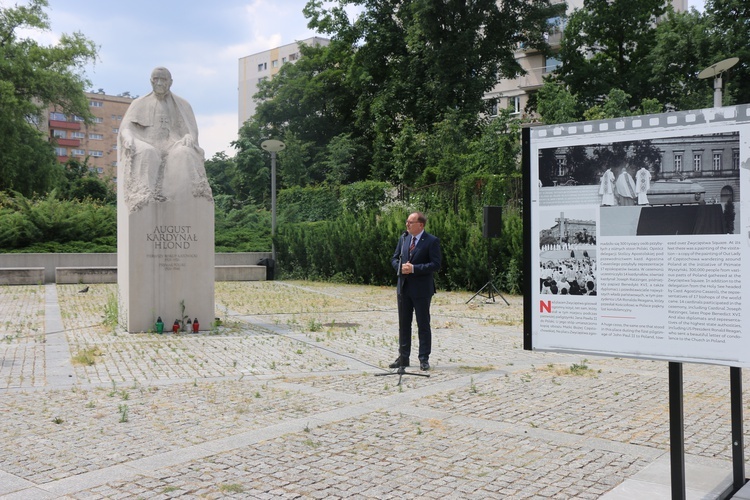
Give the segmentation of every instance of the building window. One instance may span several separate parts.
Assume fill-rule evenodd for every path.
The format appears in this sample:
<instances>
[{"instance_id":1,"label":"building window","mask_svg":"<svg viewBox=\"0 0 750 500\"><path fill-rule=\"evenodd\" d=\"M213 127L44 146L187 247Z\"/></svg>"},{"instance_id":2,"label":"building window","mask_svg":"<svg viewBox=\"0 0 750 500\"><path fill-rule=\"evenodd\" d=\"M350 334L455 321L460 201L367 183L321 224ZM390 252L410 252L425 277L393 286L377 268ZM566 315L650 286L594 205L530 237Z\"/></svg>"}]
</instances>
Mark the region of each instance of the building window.
<instances>
[{"instance_id":1,"label":"building window","mask_svg":"<svg viewBox=\"0 0 750 500\"><path fill-rule=\"evenodd\" d=\"M102 140L103 138L103 134L94 133L90 133L89 135L89 139L98 140Z\"/></svg>"},{"instance_id":2,"label":"building window","mask_svg":"<svg viewBox=\"0 0 750 500\"><path fill-rule=\"evenodd\" d=\"M57 112L53 112L51 113L50 114L50 118L51 120L62 121L67 121L67 116L63 113Z\"/></svg>"},{"instance_id":3,"label":"building window","mask_svg":"<svg viewBox=\"0 0 750 500\"><path fill-rule=\"evenodd\" d=\"M677 172L682 172L683 168L682 163L683 158L683 154L681 153L674 153L674 171Z\"/></svg>"},{"instance_id":4,"label":"building window","mask_svg":"<svg viewBox=\"0 0 750 500\"><path fill-rule=\"evenodd\" d=\"M103 107L103 102L101 101L90 101L90 107L99 107L99 108Z\"/></svg>"},{"instance_id":5,"label":"building window","mask_svg":"<svg viewBox=\"0 0 750 500\"><path fill-rule=\"evenodd\" d=\"M261 77L259 78L258 79L258 83L260 83L267 80L269 78L265 77Z\"/></svg>"},{"instance_id":6,"label":"building window","mask_svg":"<svg viewBox=\"0 0 750 500\"><path fill-rule=\"evenodd\" d=\"M288 60L288 58L286 57L282 57L282 64L285 64Z\"/></svg>"},{"instance_id":7,"label":"building window","mask_svg":"<svg viewBox=\"0 0 750 500\"><path fill-rule=\"evenodd\" d=\"M66 148L56 147L55 150L56 155L60 157L66 157L67 155L67 150Z\"/></svg>"},{"instance_id":8,"label":"building window","mask_svg":"<svg viewBox=\"0 0 750 500\"><path fill-rule=\"evenodd\" d=\"M119 128L112 128L112 133L114 134L118 134L119 132Z\"/></svg>"},{"instance_id":9,"label":"building window","mask_svg":"<svg viewBox=\"0 0 750 500\"><path fill-rule=\"evenodd\" d=\"M52 133L54 138L66 138L66 132L63 130L53 130Z\"/></svg>"},{"instance_id":10,"label":"building window","mask_svg":"<svg viewBox=\"0 0 750 500\"><path fill-rule=\"evenodd\" d=\"M566 175L567 175L567 167L566 158L564 157L557 157L556 160L557 165L556 174L557 177L562 177Z\"/></svg>"},{"instance_id":11,"label":"building window","mask_svg":"<svg viewBox=\"0 0 750 500\"><path fill-rule=\"evenodd\" d=\"M72 155L75 156L80 157L85 156L85 150L79 149L72 149Z\"/></svg>"},{"instance_id":12,"label":"building window","mask_svg":"<svg viewBox=\"0 0 750 500\"><path fill-rule=\"evenodd\" d=\"M99 117L94 117L93 120L94 123L103 123L103 118Z\"/></svg>"},{"instance_id":13,"label":"building window","mask_svg":"<svg viewBox=\"0 0 750 500\"><path fill-rule=\"evenodd\" d=\"M696 172L700 172L702 169L702 155L699 153L697 153L693 155L693 171Z\"/></svg>"},{"instance_id":14,"label":"building window","mask_svg":"<svg viewBox=\"0 0 750 500\"><path fill-rule=\"evenodd\" d=\"M258 71L263 71L267 69L267 63L259 63L258 66Z\"/></svg>"},{"instance_id":15,"label":"building window","mask_svg":"<svg viewBox=\"0 0 750 500\"><path fill-rule=\"evenodd\" d=\"M726 203L730 200L734 202L734 197L733 188L730 186L726 186L721 189L720 198L721 196L721 203L725 204Z\"/></svg>"},{"instance_id":16,"label":"building window","mask_svg":"<svg viewBox=\"0 0 750 500\"><path fill-rule=\"evenodd\" d=\"M737 149L733 149L732 154L732 169L735 170L739 170L740 161L739 150Z\"/></svg>"},{"instance_id":17,"label":"building window","mask_svg":"<svg viewBox=\"0 0 750 500\"><path fill-rule=\"evenodd\" d=\"M498 104L497 100L494 99L489 102L489 104L488 108L490 116L494 116L493 117L498 115Z\"/></svg>"},{"instance_id":18,"label":"building window","mask_svg":"<svg viewBox=\"0 0 750 500\"><path fill-rule=\"evenodd\" d=\"M722 153L719 151L715 151L714 150L713 155L712 167L714 171L718 171L722 170Z\"/></svg>"},{"instance_id":19,"label":"building window","mask_svg":"<svg viewBox=\"0 0 750 500\"><path fill-rule=\"evenodd\" d=\"M90 149L89 154L90 156L95 157L103 157L103 151L91 150Z\"/></svg>"},{"instance_id":20,"label":"building window","mask_svg":"<svg viewBox=\"0 0 750 500\"><path fill-rule=\"evenodd\" d=\"M85 133L78 131L75 131L71 132L71 138L75 138L80 139L85 138Z\"/></svg>"},{"instance_id":21,"label":"building window","mask_svg":"<svg viewBox=\"0 0 750 500\"><path fill-rule=\"evenodd\" d=\"M289 61L294 61L298 59L299 57L299 53L293 53L289 55Z\"/></svg>"},{"instance_id":22,"label":"building window","mask_svg":"<svg viewBox=\"0 0 750 500\"><path fill-rule=\"evenodd\" d=\"M79 122L83 122L85 121L84 118L81 117L77 115L74 115L73 118L73 120Z\"/></svg>"},{"instance_id":23,"label":"building window","mask_svg":"<svg viewBox=\"0 0 750 500\"><path fill-rule=\"evenodd\" d=\"M278 59L272 61L272 66L273 68L277 68L279 67L279 63Z\"/></svg>"},{"instance_id":24,"label":"building window","mask_svg":"<svg viewBox=\"0 0 750 500\"><path fill-rule=\"evenodd\" d=\"M520 96L513 96L508 98L508 108L512 110L512 114L519 114L521 111L521 105Z\"/></svg>"},{"instance_id":25,"label":"building window","mask_svg":"<svg viewBox=\"0 0 750 500\"><path fill-rule=\"evenodd\" d=\"M562 66L562 62L558 59L553 57L549 57L545 59L545 65L542 73L549 73L554 71Z\"/></svg>"},{"instance_id":26,"label":"building window","mask_svg":"<svg viewBox=\"0 0 750 500\"><path fill-rule=\"evenodd\" d=\"M97 173L102 174L104 170L103 169L102 167L97 167L97 170L96 168Z\"/></svg>"}]
</instances>

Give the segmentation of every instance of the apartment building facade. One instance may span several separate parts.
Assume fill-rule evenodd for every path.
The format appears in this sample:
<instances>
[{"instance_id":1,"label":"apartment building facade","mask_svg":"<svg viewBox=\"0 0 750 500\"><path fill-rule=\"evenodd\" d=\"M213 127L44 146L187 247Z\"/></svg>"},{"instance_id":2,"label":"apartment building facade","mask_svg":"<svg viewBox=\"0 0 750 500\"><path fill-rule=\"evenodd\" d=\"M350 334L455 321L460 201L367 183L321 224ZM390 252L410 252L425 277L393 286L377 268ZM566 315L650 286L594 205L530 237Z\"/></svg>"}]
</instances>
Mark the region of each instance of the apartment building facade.
<instances>
[{"instance_id":1,"label":"apartment building facade","mask_svg":"<svg viewBox=\"0 0 750 500\"><path fill-rule=\"evenodd\" d=\"M239 96L238 119L238 128L241 128L244 122L254 115L257 106L252 97L257 93L259 82L269 79L276 75L284 64L296 62L300 56L299 48L301 43L310 46L327 46L331 41L321 37L312 37L301 41L288 44L244 57L239 59L239 77L238 90Z\"/></svg>"},{"instance_id":2,"label":"apartment building facade","mask_svg":"<svg viewBox=\"0 0 750 500\"><path fill-rule=\"evenodd\" d=\"M117 172L117 137L122 119L129 106L135 98L127 94L115 96L106 95L103 91L86 93L93 118L93 123L86 125L81 117L64 113L54 106L50 108L47 122L50 140L55 148L58 160L63 164L72 158L82 162L88 160L88 166L104 178L109 178L116 182Z\"/></svg>"}]
</instances>

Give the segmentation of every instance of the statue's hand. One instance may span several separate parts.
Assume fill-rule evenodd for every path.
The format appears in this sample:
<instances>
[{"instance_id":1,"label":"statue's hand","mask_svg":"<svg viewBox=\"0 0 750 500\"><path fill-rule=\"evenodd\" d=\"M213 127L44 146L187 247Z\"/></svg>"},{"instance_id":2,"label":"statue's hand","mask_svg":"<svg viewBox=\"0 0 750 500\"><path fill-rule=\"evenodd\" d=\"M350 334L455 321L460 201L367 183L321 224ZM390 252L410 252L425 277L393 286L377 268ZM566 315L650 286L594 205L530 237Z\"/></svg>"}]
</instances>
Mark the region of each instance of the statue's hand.
<instances>
[{"instance_id":1,"label":"statue's hand","mask_svg":"<svg viewBox=\"0 0 750 500\"><path fill-rule=\"evenodd\" d=\"M135 140L129 135L122 135L122 145L126 153L133 155L136 153Z\"/></svg>"},{"instance_id":2,"label":"statue's hand","mask_svg":"<svg viewBox=\"0 0 750 500\"><path fill-rule=\"evenodd\" d=\"M194 139L191 135L187 134L179 141L178 142L187 147L192 148L197 147L196 143Z\"/></svg>"}]
</instances>

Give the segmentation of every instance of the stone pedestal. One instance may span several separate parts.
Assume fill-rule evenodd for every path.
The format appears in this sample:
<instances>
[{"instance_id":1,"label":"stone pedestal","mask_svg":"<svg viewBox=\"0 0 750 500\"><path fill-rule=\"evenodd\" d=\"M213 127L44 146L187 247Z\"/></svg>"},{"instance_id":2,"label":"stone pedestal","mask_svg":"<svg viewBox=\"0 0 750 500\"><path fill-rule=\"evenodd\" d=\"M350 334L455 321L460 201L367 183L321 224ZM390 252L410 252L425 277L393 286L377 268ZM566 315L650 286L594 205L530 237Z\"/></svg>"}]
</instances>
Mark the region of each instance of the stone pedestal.
<instances>
[{"instance_id":1,"label":"stone pedestal","mask_svg":"<svg viewBox=\"0 0 750 500\"><path fill-rule=\"evenodd\" d=\"M120 321L129 333L153 331L156 320L160 316L165 325L165 332L171 331L175 319L184 322L198 318L201 330L209 330L215 318L214 301L215 264L214 247L214 206L212 201L202 197L194 197L187 193L183 197L161 202L152 202L136 211L129 211L126 207L118 206L118 276Z\"/></svg>"}]
</instances>

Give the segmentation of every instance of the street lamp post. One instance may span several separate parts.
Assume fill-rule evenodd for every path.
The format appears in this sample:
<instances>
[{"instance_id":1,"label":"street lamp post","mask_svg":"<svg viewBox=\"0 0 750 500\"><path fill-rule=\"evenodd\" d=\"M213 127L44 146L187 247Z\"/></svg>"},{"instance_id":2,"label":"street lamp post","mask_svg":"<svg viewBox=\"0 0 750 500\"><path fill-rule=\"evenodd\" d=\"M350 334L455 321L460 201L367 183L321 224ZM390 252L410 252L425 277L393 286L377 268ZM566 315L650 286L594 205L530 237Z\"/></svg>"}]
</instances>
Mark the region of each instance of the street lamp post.
<instances>
[{"instance_id":1,"label":"street lamp post","mask_svg":"<svg viewBox=\"0 0 750 500\"><path fill-rule=\"evenodd\" d=\"M261 142L261 148L271 153L271 208L272 212L271 233L272 238L275 236L276 222L276 153L285 149L285 144L278 140L271 139ZM275 249L272 239L272 252L275 261Z\"/></svg>"}]
</instances>

